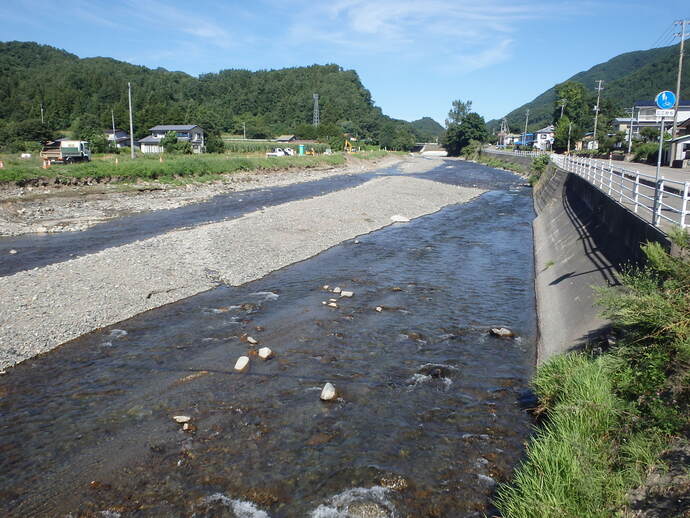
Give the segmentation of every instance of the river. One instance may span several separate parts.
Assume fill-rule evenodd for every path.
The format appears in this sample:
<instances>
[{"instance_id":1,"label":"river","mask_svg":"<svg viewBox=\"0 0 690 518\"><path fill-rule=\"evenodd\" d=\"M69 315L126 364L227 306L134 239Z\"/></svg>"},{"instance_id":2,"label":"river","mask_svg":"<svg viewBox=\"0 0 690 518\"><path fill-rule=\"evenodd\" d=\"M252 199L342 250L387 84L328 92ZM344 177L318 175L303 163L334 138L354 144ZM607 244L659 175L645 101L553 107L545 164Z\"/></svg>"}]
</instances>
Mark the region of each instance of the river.
<instances>
[{"instance_id":1,"label":"river","mask_svg":"<svg viewBox=\"0 0 690 518\"><path fill-rule=\"evenodd\" d=\"M495 483L506 480L520 457L532 423L520 403L533 371L536 335L531 222L533 214L530 190L511 174L470 163L447 161L439 168L418 177L491 189L468 204L447 207L436 213L347 241L318 255L242 286L218 288L83 336L41 356L23 362L0 378L0 513L9 516L130 516L329 517L481 516L489 510ZM275 352L275 359L261 361L243 336L250 335ZM339 298L335 309L322 303L338 296L323 289L324 284L354 291L353 298ZM325 382L333 382L340 396L336 402L320 402L319 393ZM488 335L488 328L499 325L514 329L517 339L501 339ZM232 371L238 355L251 354L249 372ZM192 417L188 431L171 418L177 414Z\"/></svg>"}]
</instances>

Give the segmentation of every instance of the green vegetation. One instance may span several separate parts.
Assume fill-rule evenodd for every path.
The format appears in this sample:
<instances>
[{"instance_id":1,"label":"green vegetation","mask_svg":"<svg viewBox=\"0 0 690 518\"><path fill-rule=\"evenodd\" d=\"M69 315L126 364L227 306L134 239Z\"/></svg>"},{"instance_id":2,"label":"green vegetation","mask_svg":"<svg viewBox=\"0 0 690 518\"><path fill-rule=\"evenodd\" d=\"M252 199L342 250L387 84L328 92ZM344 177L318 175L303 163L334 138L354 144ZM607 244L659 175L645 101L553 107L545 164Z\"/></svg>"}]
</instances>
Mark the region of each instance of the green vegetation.
<instances>
[{"instance_id":1,"label":"green vegetation","mask_svg":"<svg viewBox=\"0 0 690 518\"><path fill-rule=\"evenodd\" d=\"M91 139L97 151L105 151L101 130L111 127L111 109L117 127L128 130L127 83L131 82L133 91L135 138L148 135L148 128L158 124L198 124L207 131L209 151L223 151L219 144L221 131L241 135L246 128L247 138L268 138L281 134L297 134L304 138L317 138L330 143L329 136L340 140L345 133L374 144L388 140L388 147L407 146L419 137L410 123L385 116L374 104L370 92L362 85L357 73L334 64L252 72L245 70L225 70L196 77L159 68L154 70L107 58L91 58L83 59L59 49L30 42L4 42L0 47L0 148L12 152L23 151L39 142L59 136L62 130L69 127L78 137ZM311 125L314 91L320 95L321 124L316 131ZM40 121L40 106L44 106L45 124Z\"/></svg>"},{"instance_id":2,"label":"green vegetation","mask_svg":"<svg viewBox=\"0 0 690 518\"><path fill-rule=\"evenodd\" d=\"M222 174L260 169L269 170L276 170L292 168L307 168L328 165L343 165L347 159L341 154L324 156L280 157L232 157L213 155L180 155L166 156L163 162L159 162L158 157L141 157L133 161L125 158L121 159L119 165L115 165L114 158L97 159L90 162L68 165L56 165L46 170L40 169L36 160L28 161L12 160L7 162L5 168L0 170L0 182L20 182L43 177L69 180L75 178L110 179L120 181L152 180L167 181L184 178L192 180L214 179Z\"/></svg>"},{"instance_id":3,"label":"green vegetation","mask_svg":"<svg viewBox=\"0 0 690 518\"><path fill-rule=\"evenodd\" d=\"M472 101L465 101L457 100L452 102L452 107L449 113L447 121L447 128L442 140L442 144L450 156L456 156L465 155L469 153L473 155L477 144L472 144L472 147L465 153L465 148L475 141L481 144L487 140L489 135L487 129L484 119L478 114L471 111Z\"/></svg>"},{"instance_id":4,"label":"green vegetation","mask_svg":"<svg viewBox=\"0 0 690 518\"><path fill-rule=\"evenodd\" d=\"M239 141L225 141L225 149L232 153L264 153L272 150L277 147L288 148L298 151L298 145L290 143L281 143L269 141L262 142L262 141L255 142ZM329 148L329 144L319 143L311 143L309 144L305 144L305 151L312 149L317 153L322 153ZM341 150L343 142L341 142L337 150Z\"/></svg>"},{"instance_id":5,"label":"green vegetation","mask_svg":"<svg viewBox=\"0 0 690 518\"><path fill-rule=\"evenodd\" d=\"M626 492L639 484L663 447L673 435L686 432L690 423L690 264L686 258L671 257L659 244L651 243L642 247L648 261L645 267L630 270L621 277L624 289L606 288L599 291L600 304L620 336L618 343L602 353L586 352L571 353L555 357L539 369L534 381L534 387L540 401L544 422L528 447L527 458L517 471L513 483L499 489L497 504L505 518L600 518L617 516L623 504ZM688 234L679 234L674 238L684 254L688 253Z\"/></svg>"},{"instance_id":6,"label":"green vegetation","mask_svg":"<svg viewBox=\"0 0 690 518\"><path fill-rule=\"evenodd\" d=\"M423 117L423 118L410 122L412 129L415 133L420 141L425 142L433 142L444 134L444 127L432 118L428 117Z\"/></svg>"},{"instance_id":7,"label":"green vegetation","mask_svg":"<svg viewBox=\"0 0 690 518\"><path fill-rule=\"evenodd\" d=\"M667 89L669 85L675 85L677 69L678 45L622 54L571 77L564 84L573 82L582 85L586 95L587 112L582 112L585 122L579 126L587 131L593 130L593 116L592 107L596 103L595 80L603 80L602 108L615 116L622 115L621 110L640 100L652 100L658 92ZM530 108L530 130L538 129L558 120L560 116L560 98L556 85L541 94L532 101L514 110L506 115L509 126L516 133L524 132L525 110ZM686 67L683 72L682 99L690 98L690 67ZM499 119L488 122L491 129L497 129L500 123ZM571 114L566 103L565 112ZM608 127L600 124L600 128ZM558 108L557 116L554 109Z\"/></svg>"}]
</instances>

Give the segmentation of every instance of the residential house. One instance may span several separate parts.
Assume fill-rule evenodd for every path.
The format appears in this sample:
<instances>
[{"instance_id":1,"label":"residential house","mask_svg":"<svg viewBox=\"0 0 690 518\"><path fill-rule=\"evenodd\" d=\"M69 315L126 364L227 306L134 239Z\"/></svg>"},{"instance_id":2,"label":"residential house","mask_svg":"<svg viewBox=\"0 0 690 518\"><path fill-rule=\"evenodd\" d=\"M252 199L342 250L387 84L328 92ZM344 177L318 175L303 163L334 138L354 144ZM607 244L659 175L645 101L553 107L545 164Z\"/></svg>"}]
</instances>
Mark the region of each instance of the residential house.
<instances>
[{"instance_id":1,"label":"residential house","mask_svg":"<svg viewBox=\"0 0 690 518\"><path fill-rule=\"evenodd\" d=\"M634 112L637 116L617 118L613 120L613 130L616 132L621 131L625 132L627 137L629 129L631 126L633 137L640 135L640 130L648 127L660 129L660 120L656 116L657 107L655 101L637 101L634 106ZM679 124L690 120L690 101L682 100L679 105L677 120ZM665 119L665 128L670 128L672 124L672 119Z\"/></svg>"},{"instance_id":2,"label":"residential house","mask_svg":"<svg viewBox=\"0 0 690 518\"><path fill-rule=\"evenodd\" d=\"M171 131L176 133L178 141L186 141L191 144L193 153L203 153L205 150L205 142L203 129L197 125L158 125L148 129L152 134L139 140L140 148L143 153L160 153L164 151L163 146L160 145L161 140Z\"/></svg>"},{"instance_id":3,"label":"residential house","mask_svg":"<svg viewBox=\"0 0 690 518\"><path fill-rule=\"evenodd\" d=\"M555 132L555 128L552 124L535 132L534 137L533 143L533 147L543 151L551 150L553 146Z\"/></svg>"},{"instance_id":4,"label":"residential house","mask_svg":"<svg viewBox=\"0 0 690 518\"><path fill-rule=\"evenodd\" d=\"M130 135L126 131L115 128L114 133L112 129L107 129L104 133L108 142L112 143L114 142L117 148L130 147L131 143Z\"/></svg>"},{"instance_id":5,"label":"residential house","mask_svg":"<svg viewBox=\"0 0 690 518\"><path fill-rule=\"evenodd\" d=\"M523 147L527 147L531 148L535 141L535 135L532 133L528 133L519 135L519 139L514 142L514 145Z\"/></svg>"}]
</instances>

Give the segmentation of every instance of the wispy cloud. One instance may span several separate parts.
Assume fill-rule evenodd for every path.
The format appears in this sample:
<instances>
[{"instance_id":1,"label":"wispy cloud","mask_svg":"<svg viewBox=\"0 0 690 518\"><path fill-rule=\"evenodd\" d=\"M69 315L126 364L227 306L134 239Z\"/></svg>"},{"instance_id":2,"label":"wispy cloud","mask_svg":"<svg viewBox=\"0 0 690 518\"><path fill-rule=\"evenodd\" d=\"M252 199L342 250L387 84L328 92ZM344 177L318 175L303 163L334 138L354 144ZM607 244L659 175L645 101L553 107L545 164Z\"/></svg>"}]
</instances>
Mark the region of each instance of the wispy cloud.
<instances>
[{"instance_id":1,"label":"wispy cloud","mask_svg":"<svg viewBox=\"0 0 690 518\"><path fill-rule=\"evenodd\" d=\"M366 52L375 55L398 54L403 58L434 59L429 55L430 50L449 58L451 63L465 71L469 71L492 65L510 57L512 35L520 22L538 18L542 15L534 8L534 3L521 0L509 2L502 0L489 0L479 3L473 0L431 0L424 2L413 0L380 0L376 2L365 0L335 0L330 3L304 13L290 26L289 35L295 44L304 44L309 41L315 41L343 52L357 53Z\"/></svg>"}]
</instances>

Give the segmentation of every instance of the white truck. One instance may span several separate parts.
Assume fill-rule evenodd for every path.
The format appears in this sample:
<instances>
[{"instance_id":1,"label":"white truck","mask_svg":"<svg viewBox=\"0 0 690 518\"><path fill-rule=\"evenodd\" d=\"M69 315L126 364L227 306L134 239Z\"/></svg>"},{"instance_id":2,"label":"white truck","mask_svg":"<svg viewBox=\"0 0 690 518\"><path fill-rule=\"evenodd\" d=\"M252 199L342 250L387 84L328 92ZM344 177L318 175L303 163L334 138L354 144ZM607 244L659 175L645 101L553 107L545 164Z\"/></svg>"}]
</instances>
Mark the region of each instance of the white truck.
<instances>
[{"instance_id":1,"label":"white truck","mask_svg":"<svg viewBox=\"0 0 690 518\"><path fill-rule=\"evenodd\" d=\"M269 157L290 156L293 156L295 152L292 148L274 148L274 150L266 153L266 156Z\"/></svg>"},{"instance_id":2,"label":"white truck","mask_svg":"<svg viewBox=\"0 0 690 518\"><path fill-rule=\"evenodd\" d=\"M85 161L90 161L91 157L91 153L88 141L78 140L59 139L52 142L48 142L43 148L40 154L42 159L50 161L52 163L61 163L66 164Z\"/></svg>"}]
</instances>

